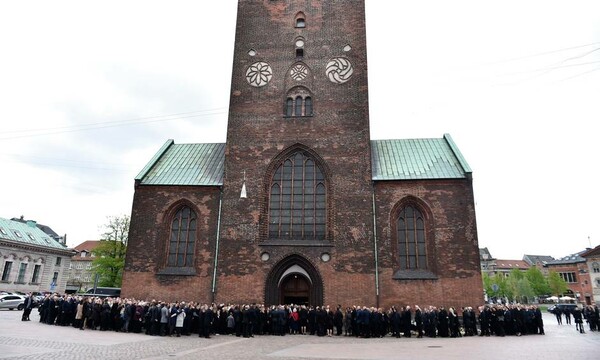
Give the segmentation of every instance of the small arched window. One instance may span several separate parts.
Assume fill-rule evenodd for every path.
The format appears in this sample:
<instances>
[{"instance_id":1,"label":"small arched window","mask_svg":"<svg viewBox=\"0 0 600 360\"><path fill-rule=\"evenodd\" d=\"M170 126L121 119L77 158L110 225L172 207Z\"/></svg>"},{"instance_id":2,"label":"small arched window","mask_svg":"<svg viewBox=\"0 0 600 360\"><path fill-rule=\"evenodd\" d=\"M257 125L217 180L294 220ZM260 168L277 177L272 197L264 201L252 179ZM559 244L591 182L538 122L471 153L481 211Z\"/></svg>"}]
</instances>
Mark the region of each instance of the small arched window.
<instances>
[{"instance_id":1,"label":"small arched window","mask_svg":"<svg viewBox=\"0 0 600 360\"><path fill-rule=\"evenodd\" d=\"M285 112L285 116L292 116L293 114L293 108L294 102L292 98L287 98L286 101Z\"/></svg>"},{"instance_id":2,"label":"small arched window","mask_svg":"<svg viewBox=\"0 0 600 360\"><path fill-rule=\"evenodd\" d=\"M197 219L196 214L192 209L187 206L182 206L177 212L171 221L170 238L168 248L167 267L192 267L194 264L194 253L196 238L196 233Z\"/></svg>"},{"instance_id":3,"label":"small arched window","mask_svg":"<svg viewBox=\"0 0 600 360\"><path fill-rule=\"evenodd\" d=\"M311 116L313 115L312 102L312 98L310 97L306 97L305 100L305 116Z\"/></svg>"},{"instance_id":4,"label":"small arched window","mask_svg":"<svg viewBox=\"0 0 600 360\"><path fill-rule=\"evenodd\" d=\"M303 100L301 96L297 96L295 100L295 116L302 116L302 104Z\"/></svg>"},{"instance_id":5,"label":"small arched window","mask_svg":"<svg viewBox=\"0 0 600 360\"><path fill-rule=\"evenodd\" d=\"M301 12L297 14L295 20L295 27L298 28L305 28L306 26L305 16L304 13Z\"/></svg>"},{"instance_id":6,"label":"small arched window","mask_svg":"<svg viewBox=\"0 0 600 360\"><path fill-rule=\"evenodd\" d=\"M592 271L595 273L600 273L600 264L597 262L593 262L592 265Z\"/></svg>"}]
</instances>

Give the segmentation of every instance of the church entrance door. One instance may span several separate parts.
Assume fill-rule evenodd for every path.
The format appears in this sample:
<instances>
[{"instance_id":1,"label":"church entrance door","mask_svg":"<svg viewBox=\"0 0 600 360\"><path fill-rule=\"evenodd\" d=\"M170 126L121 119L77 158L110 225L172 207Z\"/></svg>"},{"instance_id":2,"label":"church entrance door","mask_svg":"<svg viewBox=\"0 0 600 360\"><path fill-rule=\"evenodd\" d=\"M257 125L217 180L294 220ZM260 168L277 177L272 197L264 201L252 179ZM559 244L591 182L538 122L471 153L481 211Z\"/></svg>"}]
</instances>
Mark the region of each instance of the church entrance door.
<instances>
[{"instance_id":1,"label":"church entrance door","mask_svg":"<svg viewBox=\"0 0 600 360\"><path fill-rule=\"evenodd\" d=\"M280 299L283 299L283 303L286 304L309 305L310 291L310 284L308 279L304 276L300 274L294 274L286 277L282 282L280 287L281 291Z\"/></svg>"},{"instance_id":2,"label":"church entrance door","mask_svg":"<svg viewBox=\"0 0 600 360\"><path fill-rule=\"evenodd\" d=\"M319 306L323 305L323 283L319 272L312 263L301 255L293 254L283 259L274 265L267 277L265 287L265 305L293 304Z\"/></svg>"}]
</instances>

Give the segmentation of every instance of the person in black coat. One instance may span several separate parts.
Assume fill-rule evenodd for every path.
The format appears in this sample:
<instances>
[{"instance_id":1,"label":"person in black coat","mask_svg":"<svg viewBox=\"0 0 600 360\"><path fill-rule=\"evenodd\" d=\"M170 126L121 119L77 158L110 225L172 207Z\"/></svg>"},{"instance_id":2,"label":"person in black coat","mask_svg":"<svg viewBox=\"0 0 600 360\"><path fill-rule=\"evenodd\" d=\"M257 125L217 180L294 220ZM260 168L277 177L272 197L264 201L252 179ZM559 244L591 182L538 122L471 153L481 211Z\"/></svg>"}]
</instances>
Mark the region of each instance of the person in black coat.
<instances>
[{"instance_id":1,"label":"person in black coat","mask_svg":"<svg viewBox=\"0 0 600 360\"><path fill-rule=\"evenodd\" d=\"M390 313L390 319L392 334L393 337L399 338L400 336L401 321L401 317L395 307L392 307Z\"/></svg>"},{"instance_id":2,"label":"person in black coat","mask_svg":"<svg viewBox=\"0 0 600 360\"><path fill-rule=\"evenodd\" d=\"M438 335L441 337L449 337L449 327L448 314L447 310L443 307L440 307L438 315Z\"/></svg>"},{"instance_id":3,"label":"person in black coat","mask_svg":"<svg viewBox=\"0 0 600 360\"><path fill-rule=\"evenodd\" d=\"M419 306L415 304L415 313L414 317L417 334L417 338L422 338L423 336L423 317L422 312Z\"/></svg>"},{"instance_id":4,"label":"person in black coat","mask_svg":"<svg viewBox=\"0 0 600 360\"><path fill-rule=\"evenodd\" d=\"M403 336L409 338L411 337L412 314L412 310L410 306L406 306L403 311L401 317L402 328Z\"/></svg>"},{"instance_id":5,"label":"person in black coat","mask_svg":"<svg viewBox=\"0 0 600 360\"><path fill-rule=\"evenodd\" d=\"M204 307L205 307L204 315L202 318L202 322L203 336L208 339L210 336L211 329L214 319L214 314L212 306L205 305Z\"/></svg>"},{"instance_id":6,"label":"person in black coat","mask_svg":"<svg viewBox=\"0 0 600 360\"><path fill-rule=\"evenodd\" d=\"M343 327L343 314L341 305L338 305L334 315L334 325L336 328L336 333L337 337L342 335Z\"/></svg>"}]
</instances>

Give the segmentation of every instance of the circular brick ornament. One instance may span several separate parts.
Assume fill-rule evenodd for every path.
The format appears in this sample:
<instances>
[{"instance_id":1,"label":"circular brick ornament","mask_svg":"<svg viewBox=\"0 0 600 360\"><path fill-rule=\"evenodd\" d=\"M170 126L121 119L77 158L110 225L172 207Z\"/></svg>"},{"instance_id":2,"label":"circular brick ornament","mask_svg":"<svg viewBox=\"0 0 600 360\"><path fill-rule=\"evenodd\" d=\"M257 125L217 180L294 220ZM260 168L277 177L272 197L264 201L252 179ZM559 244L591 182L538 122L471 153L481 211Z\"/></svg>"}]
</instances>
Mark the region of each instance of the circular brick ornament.
<instances>
[{"instance_id":1,"label":"circular brick ornament","mask_svg":"<svg viewBox=\"0 0 600 360\"><path fill-rule=\"evenodd\" d=\"M254 87L261 87L267 85L271 79L273 74L271 67L268 63L260 61L254 63L249 66L246 72L246 79L249 84Z\"/></svg>"}]
</instances>

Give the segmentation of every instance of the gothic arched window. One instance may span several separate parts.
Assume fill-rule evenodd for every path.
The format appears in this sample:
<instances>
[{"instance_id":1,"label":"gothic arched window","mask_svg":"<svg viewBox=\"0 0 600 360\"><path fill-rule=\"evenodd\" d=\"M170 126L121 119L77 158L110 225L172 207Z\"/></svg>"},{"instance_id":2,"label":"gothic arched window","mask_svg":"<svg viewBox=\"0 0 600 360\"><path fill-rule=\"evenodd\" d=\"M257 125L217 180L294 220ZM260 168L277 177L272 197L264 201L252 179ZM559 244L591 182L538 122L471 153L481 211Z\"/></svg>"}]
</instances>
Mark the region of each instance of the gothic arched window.
<instances>
[{"instance_id":1,"label":"gothic arched window","mask_svg":"<svg viewBox=\"0 0 600 360\"><path fill-rule=\"evenodd\" d=\"M404 270L427 269L427 257L425 232L425 220L420 210L412 205L407 205L399 212L397 220L397 235L398 257L400 270Z\"/></svg>"},{"instance_id":2,"label":"gothic arched window","mask_svg":"<svg viewBox=\"0 0 600 360\"><path fill-rule=\"evenodd\" d=\"M190 267L194 266L194 252L196 239L197 219L196 213L189 206L182 206L176 213L172 219L170 231L170 238L168 248L167 267Z\"/></svg>"},{"instance_id":3,"label":"gothic arched window","mask_svg":"<svg viewBox=\"0 0 600 360\"><path fill-rule=\"evenodd\" d=\"M269 210L269 239L302 240L326 240L326 201L327 193L324 173L310 156L304 152L299 151L291 154L288 158L284 159L276 169L270 184Z\"/></svg>"}]
</instances>

